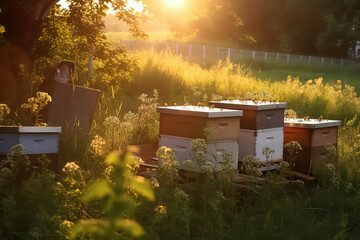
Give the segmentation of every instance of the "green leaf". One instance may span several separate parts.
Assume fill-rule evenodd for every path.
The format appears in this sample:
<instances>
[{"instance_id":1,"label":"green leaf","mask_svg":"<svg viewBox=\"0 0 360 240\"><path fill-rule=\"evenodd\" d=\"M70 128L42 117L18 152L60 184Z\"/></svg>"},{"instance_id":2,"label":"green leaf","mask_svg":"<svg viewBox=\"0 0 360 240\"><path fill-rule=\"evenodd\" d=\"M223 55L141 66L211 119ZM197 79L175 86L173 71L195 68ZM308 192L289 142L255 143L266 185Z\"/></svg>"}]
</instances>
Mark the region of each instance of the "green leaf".
<instances>
[{"instance_id":1,"label":"green leaf","mask_svg":"<svg viewBox=\"0 0 360 240\"><path fill-rule=\"evenodd\" d=\"M83 200L87 201L93 198L101 198L107 195L112 195L114 194L112 189L107 183L100 181L96 181L98 182L93 183L85 192L83 196Z\"/></svg>"},{"instance_id":2,"label":"green leaf","mask_svg":"<svg viewBox=\"0 0 360 240\"><path fill-rule=\"evenodd\" d=\"M143 228L136 222L132 220L126 219L119 220L121 219L117 220L116 221L116 227L120 229L122 229L129 232L129 233L135 237L138 237L144 234Z\"/></svg>"},{"instance_id":3,"label":"green leaf","mask_svg":"<svg viewBox=\"0 0 360 240\"><path fill-rule=\"evenodd\" d=\"M106 157L105 162L106 163L109 165L113 165L118 163L119 161L119 154L115 152L114 152L112 153L111 153Z\"/></svg>"},{"instance_id":4,"label":"green leaf","mask_svg":"<svg viewBox=\"0 0 360 240\"><path fill-rule=\"evenodd\" d=\"M146 198L151 201L154 201L155 199L154 191L153 190L151 186L148 182L146 182L144 178L139 176L135 176L137 177L134 177L131 183L131 188L132 188L137 192L142 195Z\"/></svg>"},{"instance_id":5,"label":"green leaf","mask_svg":"<svg viewBox=\"0 0 360 240\"><path fill-rule=\"evenodd\" d=\"M70 239L74 239L83 234L88 233L99 235L104 235L106 232L106 230L109 226L109 222L107 221L95 219L90 219L88 220L84 220L76 224L71 228L70 233Z\"/></svg>"}]
</instances>

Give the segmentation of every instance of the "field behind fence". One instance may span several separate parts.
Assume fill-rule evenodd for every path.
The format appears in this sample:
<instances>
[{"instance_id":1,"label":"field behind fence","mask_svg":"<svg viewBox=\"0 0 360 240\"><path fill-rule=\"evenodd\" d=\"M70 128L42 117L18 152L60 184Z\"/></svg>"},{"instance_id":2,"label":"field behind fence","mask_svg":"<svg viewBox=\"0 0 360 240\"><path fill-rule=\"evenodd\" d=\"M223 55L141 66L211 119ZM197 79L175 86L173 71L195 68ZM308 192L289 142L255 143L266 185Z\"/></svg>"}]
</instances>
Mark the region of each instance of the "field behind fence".
<instances>
[{"instance_id":1,"label":"field behind fence","mask_svg":"<svg viewBox=\"0 0 360 240\"><path fill-rule=\"evenodd\" d=\"M208 63L215 62L219 60L225 60L228 56L231 61L238 63L249 62L257 62L261 61L263 62L293 64L316 65L333 65L339 67L353 67L359 68L360 66L359 61L354 59L334 58L300 55L293 54L258 51L238 49L196 44L187 43L165 42L149 42L134 40L119 40L119 44L127 47L130 51L145 50L149 50L151 49L157 52L166 51L176 55L180 55L185 59L195 62L201 62Z\"/></svg>"}]
</instances>

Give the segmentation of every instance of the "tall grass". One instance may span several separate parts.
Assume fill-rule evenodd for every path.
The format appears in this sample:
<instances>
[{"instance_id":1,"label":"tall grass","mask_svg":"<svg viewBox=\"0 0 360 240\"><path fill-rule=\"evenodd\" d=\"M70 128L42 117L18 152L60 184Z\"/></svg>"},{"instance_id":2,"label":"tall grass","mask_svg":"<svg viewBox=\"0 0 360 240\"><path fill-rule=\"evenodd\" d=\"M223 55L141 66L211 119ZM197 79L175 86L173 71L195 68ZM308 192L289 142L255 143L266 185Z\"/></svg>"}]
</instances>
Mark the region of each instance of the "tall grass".
<instances>
[{"instance_id":1,"label":"tall grass","mask_svg":"<svg viewBox=\"0 0 360 240\"><path fill-rule=\"evenodd\" d=\"M184 95L191 94L191 87L197 86L201 92L208 95L215 94L223 96L224 98L242 96L248 92L257 93L261 91L267 91L274 97L288 103L288 108L292 108L301 116L308 116L316 118L321 115L326 118L335 119L351 119L354 115L360 111L360 101L353 87L344 83L340 80L333 82L325 82L321 77L303 83L296 77L288 76L286 80L280 81L261 80L252 75L251 71L248 67L241 65L236 65L229 61L221 61L209 68L204 68L197 64L187 62L180 57L165 52L157 53L150 51L142 51L134 54L138 61L139 67L134 73L133 86L132 93L150 92L153 89L158 89L162 103L173 104L173 103L182 104Z\"/></svg>"}]
</instances>

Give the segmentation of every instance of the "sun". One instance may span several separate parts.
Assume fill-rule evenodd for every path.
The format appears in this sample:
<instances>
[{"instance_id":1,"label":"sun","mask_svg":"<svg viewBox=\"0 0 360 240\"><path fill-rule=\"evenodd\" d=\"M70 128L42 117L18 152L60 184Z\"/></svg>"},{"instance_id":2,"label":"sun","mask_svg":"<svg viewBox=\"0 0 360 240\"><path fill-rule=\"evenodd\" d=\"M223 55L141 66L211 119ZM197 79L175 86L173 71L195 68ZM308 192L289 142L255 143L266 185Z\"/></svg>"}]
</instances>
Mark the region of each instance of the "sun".
<instances>
[{"instance_id":1,"label":"sun","mask_svg":"<svg viewBox=\"0 0 360 240\"><path fill-rule=\"evenodd\" d=\"M184 4L185 0L163 0L165 5L169 7L178 8L182 7Z\"/></svg>"}]
</instances>

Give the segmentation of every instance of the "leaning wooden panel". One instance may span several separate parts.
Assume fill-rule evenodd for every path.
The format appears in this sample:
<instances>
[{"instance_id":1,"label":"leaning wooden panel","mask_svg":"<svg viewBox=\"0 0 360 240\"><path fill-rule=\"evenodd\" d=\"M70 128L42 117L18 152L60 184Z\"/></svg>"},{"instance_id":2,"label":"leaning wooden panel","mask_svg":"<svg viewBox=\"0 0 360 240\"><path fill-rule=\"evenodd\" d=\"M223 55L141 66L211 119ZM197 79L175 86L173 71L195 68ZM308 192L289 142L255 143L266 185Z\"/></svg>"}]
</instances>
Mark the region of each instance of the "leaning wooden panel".
<instances>
[{"instance_id":1,"label":"leaning wooden panel","mask_svg":"<svg viewBox=\"0 0 360 240\"><path fill-rule=\"evenodd\" d=\"M74 129L73 126L79 123L79 129L77 129L76 133L82 136L86 136L89 132L91 127L92 122L94 113L100 96L100 91L79 86L57 82L53 82L50 94L53 100L49 105L47 113L47 122L49 126L61 126L64 134L69 131Z\"/></svg>"}]
</instances>

